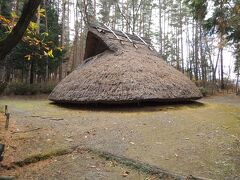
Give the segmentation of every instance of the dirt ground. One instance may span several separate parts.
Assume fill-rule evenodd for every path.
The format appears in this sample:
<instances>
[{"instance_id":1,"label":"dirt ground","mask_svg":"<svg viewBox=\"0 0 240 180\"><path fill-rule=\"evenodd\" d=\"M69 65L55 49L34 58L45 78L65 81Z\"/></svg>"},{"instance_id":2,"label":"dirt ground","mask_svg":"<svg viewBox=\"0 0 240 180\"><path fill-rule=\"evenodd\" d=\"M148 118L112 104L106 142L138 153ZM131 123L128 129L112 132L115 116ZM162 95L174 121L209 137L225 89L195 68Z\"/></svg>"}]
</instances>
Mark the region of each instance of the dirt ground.
<instances>
[{"instance_id":1,"label":"dirt ground","mask_svg":"<svg viewBox=\"0 0 240 180\"><path fill-rule=\"evenodd\" d=\"M168 179L181 178L191 175L197 177L216 179L240 179L240 97L232 95L205 98L194 104L182 104L118 107L104 107L96 106L92 107L60 106L51 103L44 97L39 98L19 97L1 97L0 106L8 105L11 116L9 130L5 131L1 126L1 141L7 145L0 171L0 175L13 176L19 179L157 179L161 176L156 172L166 172Z\"/></svg>"}]
</instances>

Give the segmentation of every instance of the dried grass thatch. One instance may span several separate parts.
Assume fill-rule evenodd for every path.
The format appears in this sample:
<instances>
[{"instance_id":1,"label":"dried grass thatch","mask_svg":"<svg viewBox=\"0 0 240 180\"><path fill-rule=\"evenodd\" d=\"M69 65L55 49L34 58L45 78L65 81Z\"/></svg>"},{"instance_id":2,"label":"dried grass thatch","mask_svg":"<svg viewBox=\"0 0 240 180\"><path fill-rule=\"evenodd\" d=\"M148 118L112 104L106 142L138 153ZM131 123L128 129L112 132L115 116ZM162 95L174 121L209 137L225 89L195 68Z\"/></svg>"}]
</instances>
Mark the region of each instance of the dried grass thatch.
<instances>
[{"instance_id":1,"label":"dried grass thatch","mask_svg":"<svg viewBox=\"0 0 240 180\"><path fill-rule=\"evenodd\" d=\"M100 33L96 28L90 28L88 34L85 55L85 61L81 65L58 84L49 96L49 99L56 102L65 103L116 103L120 104L125 103L153 101L160 102L170 102L195 100L201 98L202 96L198 88L183 74L167 64L159 57L155 51L151 51L148 47L139 41L136 49L128 39L122 36L121 37L123 44L111 33L105 31Z\"/></svg>"}]
</instances>

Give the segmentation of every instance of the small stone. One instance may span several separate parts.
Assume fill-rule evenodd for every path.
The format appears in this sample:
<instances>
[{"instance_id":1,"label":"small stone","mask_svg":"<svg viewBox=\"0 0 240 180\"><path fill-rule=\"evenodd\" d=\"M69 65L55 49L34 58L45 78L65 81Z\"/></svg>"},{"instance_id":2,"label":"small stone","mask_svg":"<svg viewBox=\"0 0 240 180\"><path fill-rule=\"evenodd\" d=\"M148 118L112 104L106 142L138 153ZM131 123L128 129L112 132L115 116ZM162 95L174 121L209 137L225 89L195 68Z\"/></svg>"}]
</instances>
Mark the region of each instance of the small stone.
<instances>
[{"instance_id":1,"label":"small stone","mask_svg":"<svg viewBox=\"0 0 240 180\"><path fill-rule=\"evenodd\" d=\"M129 171L125 171L122 176L125 177L126 177L131 173Z\"/></svg>"},{"instance_id":2,"label":"small stone","mask_svg":"<svg viewBox=\"0 0 240 180\"><path fill-rule=\"evenodd\" d=\"M236 138L238 138L234 135L231 135L231 137Z\"/></svg>"},{"instance_id":3,"label":"small stone","mask_svg":"<svg viewBox=\"0 0 240 180\"><path fill-rule=\"evenodd\" d=\"M66 141L71 142L75 141L74 140L70 138L67 138Z\"/></svg>"}]
</instances>

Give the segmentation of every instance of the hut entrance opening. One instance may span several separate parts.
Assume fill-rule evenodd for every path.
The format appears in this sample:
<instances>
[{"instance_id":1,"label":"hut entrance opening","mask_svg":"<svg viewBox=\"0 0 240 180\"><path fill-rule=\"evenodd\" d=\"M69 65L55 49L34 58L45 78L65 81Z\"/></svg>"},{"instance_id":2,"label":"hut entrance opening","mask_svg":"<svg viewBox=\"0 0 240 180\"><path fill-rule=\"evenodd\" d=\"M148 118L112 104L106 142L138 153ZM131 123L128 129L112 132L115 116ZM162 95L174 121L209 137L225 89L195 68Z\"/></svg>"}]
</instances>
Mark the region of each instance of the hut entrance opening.
<instances>
[{"instance_id":1,"label":"hut entrance opening","mask_svg":"<svg viewBox=\"0 0 240 180\"><path fill-rule=\"evenodd\" d=\"M104 52L104 51L109 49L105 43L104 43L102 39L91 32L88 32L86 44L86 46L84 60L85 60L89 58L93 57L99 54Z\"/></svg>"}]
</instances>

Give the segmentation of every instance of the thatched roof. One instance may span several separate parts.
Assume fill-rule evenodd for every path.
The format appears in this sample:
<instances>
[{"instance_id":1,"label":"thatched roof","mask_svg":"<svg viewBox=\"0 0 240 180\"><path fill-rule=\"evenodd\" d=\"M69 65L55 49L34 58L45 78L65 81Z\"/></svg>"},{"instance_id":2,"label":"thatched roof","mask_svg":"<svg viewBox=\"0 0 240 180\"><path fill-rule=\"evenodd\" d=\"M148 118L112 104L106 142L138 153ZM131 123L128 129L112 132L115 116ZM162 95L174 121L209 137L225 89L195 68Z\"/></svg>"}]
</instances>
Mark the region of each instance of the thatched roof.
<instances>
[{"instance_id":1,"label":"thatched roof","mask_svg":"<svg viewBox=\"0 0 240 180\"><path fill-rule=\"evenodd\" d=\"M202 96L198 88L187 77L177 70L169 65L159 57L156 52L143 43L149 43L147 39L143 41L136 36L129 36L133 43L122 33L115 31L117 37L108 29L92 27L88 31L85 54L85 61L76 69L58 84L49 96L49 99L56 102L65 103L122 103L143 102L150 101L165 102L182 101L195 100L201 98Z\"/></svg>"}]
</instances>

